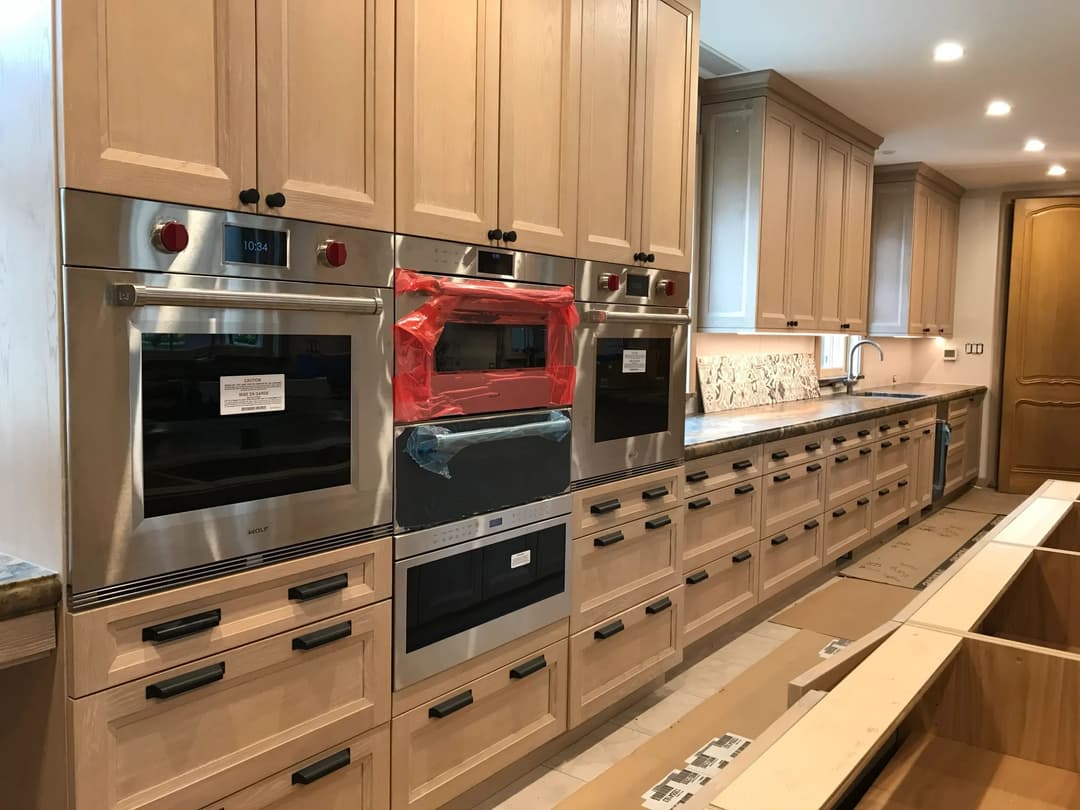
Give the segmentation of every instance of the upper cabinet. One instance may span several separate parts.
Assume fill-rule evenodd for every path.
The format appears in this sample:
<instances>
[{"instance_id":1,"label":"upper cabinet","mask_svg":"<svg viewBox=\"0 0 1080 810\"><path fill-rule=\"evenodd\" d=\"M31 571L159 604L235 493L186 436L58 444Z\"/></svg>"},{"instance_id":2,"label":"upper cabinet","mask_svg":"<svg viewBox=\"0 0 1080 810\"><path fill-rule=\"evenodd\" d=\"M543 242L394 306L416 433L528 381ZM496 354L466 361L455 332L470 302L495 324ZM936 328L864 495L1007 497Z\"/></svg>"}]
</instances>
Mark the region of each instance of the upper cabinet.
<instances>
[{"instance_id":1,"label":"upper cabinet","mask_svg":"<svg viewBox=\"0 0 1080 810\"><path fill-rule=\"evenodd\" d=\"M699 3L692 0L625 0L583 0L580 124L580 186L576 254L582 258L625 264L640 264L678 271L690 271L695 153Z\"/></svg>"},{"instance_id":2,"label":"upper cabinet","mask_svg":"<svg viewBox=\"0 0 1080 810\"><path fill-rule=\"evenodd\" d=\"M702 198L698 328L703 331L779 331L860 333L867 324L873 165L873 152L882 139L773 71L764 71L702 81Z\"/></svg>"},{"instance_id":3,"label":"upper cabinet","mask_svg":"<svg viewBox=\"0 0 1080 810\"><path fill-rule=\"evenodd\" d=\"M952 336L959 208L963 188L925 164L899 164L878 167L874 175L871 294L869 331L870 335Z\"/></svg>"},{"instance_id":4,"label":"upper cabinet","mask_svg":"<svg viewBox=\"0 0 1080 810\"><path fill-rule=\"evenodd\" d=\"M577 239L578 131L581 42L581 0L397 0L397 230L407 233L472 243L491 241L530 251L572 256Z\"/></svg>"},{"instance_id":5,"label":"upper cabinet","mask_svg":"<svg viewBox=\"0 0 1080 810\"><path fill-rule=\"evenodd\" d=\"M187 204L287 216L389 230L393 228L393 0L192 0L168 5L131 0L62 0L62 186Z\"/></svg>"}]
</instances>

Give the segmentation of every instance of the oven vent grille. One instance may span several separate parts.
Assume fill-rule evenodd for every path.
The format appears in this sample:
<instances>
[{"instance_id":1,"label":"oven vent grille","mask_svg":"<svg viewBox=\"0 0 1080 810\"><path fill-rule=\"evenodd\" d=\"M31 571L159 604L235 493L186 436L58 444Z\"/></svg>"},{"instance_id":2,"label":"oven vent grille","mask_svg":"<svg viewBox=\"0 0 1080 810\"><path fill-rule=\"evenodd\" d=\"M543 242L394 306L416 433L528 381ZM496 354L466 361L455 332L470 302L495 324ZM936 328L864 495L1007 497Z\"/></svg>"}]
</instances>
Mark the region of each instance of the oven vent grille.
<instances>
[{"instance_id":1,"label":"oven vent grille","mask_svg":"<svg viewBox=\"0 0 1080 810\"><path fill-rule=\"evenodd\" d=\"M652 472L675 467L683 463L682 459L667 461L593 477L572 482L570 491L576 491L603 484L626 479Z\"/></svg>"},{"instance_id":2,"label":"oven vent grille","mask_svg":"<svg viewBox=\"0 0 1080 810\"><path fill-rule=\"evenodd\" d=\"M193 567L183 570L141 579L71 595L69 587L68 604L72 611L85 610L173 588L294 559L391 535L393 524L384 524L363 530L342 534Z\"/></svg>"}]
</instances>

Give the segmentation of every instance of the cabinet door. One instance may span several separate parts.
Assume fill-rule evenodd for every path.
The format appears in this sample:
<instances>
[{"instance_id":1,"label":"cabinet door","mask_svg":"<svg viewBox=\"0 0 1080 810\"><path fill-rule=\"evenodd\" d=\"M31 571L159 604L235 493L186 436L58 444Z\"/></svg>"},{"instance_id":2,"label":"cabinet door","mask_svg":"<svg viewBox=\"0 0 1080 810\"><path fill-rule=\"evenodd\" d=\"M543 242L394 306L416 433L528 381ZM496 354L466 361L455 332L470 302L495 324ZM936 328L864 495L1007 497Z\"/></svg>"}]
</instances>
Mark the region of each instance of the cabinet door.
<instances>
[{"instance_id":1,"label":"cabinet door","mask_svg":"<svg viewBox=\"0 0 1080 810\"><path fill-rule=\"evenodd\" d=\"M792 166L792 153L796 132L796 117L792 111L769 99L766 103L762 160L760 235L758 254L757 305L757 327L764 329L785 329L789 320L785 298L785 281L788 265L790 208L789 203Z\"/></svg>"},{"instance_id":2,"label":"cabinet door","mask_svg":"<svg viewBox=\"0 0 1080 810\"><path fill-rule=\"evenodd\" d=\"M396 173L397 230L405 233L474 243L487 241L487 232L497 226L500 0L397 0Z\"/></svg>"},{"instance_id":3,"label":"cabinet door","mask_svg":"<svg viewBox=\"0 0 1080 810\"><path fill-rule=\"evenodd\" d=\"M260 0L257 17L258 87L258 187L262 195L261 212L388 231L393 229L393 147L394 0ZM266 197L272 193L284 193L287 204L279 209L266 207ZM335 31L334 42L327 42L328 31Z\"/></svg>"},{"instance_id":4,"label":"cabinet door","mask_svg":"<svg viewBox=\"0 0 1080 810\"><path fill-rule=\"evenodd\" d=\"M583 0L581 86L580 154L578 224L578 257L632 265L634 254L640 251L643 148L641 134L644 111L643 73L647 15L639 12L646 6L641 2L600 0Z\"/></svg>"},{"instance_id":5,"label":"cabinet door","mask_svg":"<svg viewBox=\"0 0 1080 810\"><path fill-rule=\"evenodd\" d=\"M575 255L577 219L581 0L516 0L503 6L500 82L499 178L499 227L516 235L515 247L522 250L568 256Z\"/></svg>"},{"instance_id":6,"label":"cabinet door","mask_svg":"<svg viewBox=\"0 0 1080 810\"><path fill-rule=\"evenodd\" d=\"M800 118L796 125L791 177L788 261L785 277L785 292L786 312L794 327L800 330L816 328L815 291L819 276L821 224L820 212L827 136L823 129Z\"/></svg>"},{"instance_id":7,"label":"cabinet door","mask_svg":"<svg viewBox=\"0 0 1080 810\"><path fill-rule=\"evenodd\" d=\"M938 263L937 294L937 325L939 335L952 336L953 331L956 271L958 222L959 211L958 205L950 200L943 200Z\"/></svg>"},{"instance_id":8,"label":"cabinet door","mask_svg":"<svg viewBox=\"0 0 1080 810\"><path fill-rule=\"evenodd\" d=\"M908 283L909 294L908 303L908 333L912 335L929 334L930 326L925 324L924 297L925 260L927 241L930 192L919 183L913 183L913 200L910 277Z\"/></svg>"},{"instance_id":9,"label":"cabinet door","mask_svg":"<svg viewBox=\"0 0 1080 810\"><path fill-rule=\"evenodd\" d=\"M939 327L938 320L938 280L940 269L940 257L944 202L938 194L931 192L928 196L922 276L922 334L937 335Z\"/></svg>"},{"instance_id":10,"label":"cabinet door","mask_svg":"<svg viewBox=\"0 0 1080 810\"><path fill-rule=\"evenodd\" d=\"M980 463L982 424L983 400L976 404L972 403L968 411L964 449L964 480L972 480L977 479L980 471Z\"/></svg>"},{"instance_id":11,"label":"cabinet door","mask_svg":"<svg viewBox=\"0 0 1080 810\"><path fill-rule=\"evenodd\" d=\"M655 256L654 265L669 270L690 272L693 207L694 167L696 153L698 36L696 30L697 16L689 6L676 0L647 0L648 25L645 78L644 161L642 212L642 252Z\"/></svg>"},{"instance_id":12,"label":"cabinet door","mask_svg":"<svg viewBox=\"0 0 1080 810\"><path fill-rule=\"evenodd\" d=\"M237 208L239 190L256 183L255 0L192 0L182 3L147 3L140 0L62 0L60 11L63 21L62 60L64 168L62 186L217 208Z\"/></svg>"},{"instance_id":13,"label":"cabinet door","mask_svg":"<svg viewBox=\"0 0 1080 810\"><path fill-rule=\"evenodd\" d=\"M873 195L873 154L856 147L852 147L847 180L847 191L845 202L842 269L840 280L840 314L843 330L863 335L866 331L870 273L871 227Z\"/></svg>"},{"instance_id":14,"label":"cabinet door","mask_svg":"<svg viewBox=\"0 0 1080 810\"><path fill-rule=\"evenodd\" d=\"M916 461L915 486L918 510L931 506L933 499L933 487L936 433L934 427L926 427L917 431L916 435L914 452Z\"/></svg>"},{"instance_id":15,"label":"cabinet door","mask_svg":"<svg viewBox=\"0 0 1080 810\"><path fill-rule=\"evenodd\" d=\"M817 287L817 327L824 331L839 331L843 322L842 309L842 280L845 264L845 236L848 229L846 220L847 210L848 175L851 161L851 146L845 141L829 134L826 142L821 197L821 257Z\"/></svg>"}]
</instances>

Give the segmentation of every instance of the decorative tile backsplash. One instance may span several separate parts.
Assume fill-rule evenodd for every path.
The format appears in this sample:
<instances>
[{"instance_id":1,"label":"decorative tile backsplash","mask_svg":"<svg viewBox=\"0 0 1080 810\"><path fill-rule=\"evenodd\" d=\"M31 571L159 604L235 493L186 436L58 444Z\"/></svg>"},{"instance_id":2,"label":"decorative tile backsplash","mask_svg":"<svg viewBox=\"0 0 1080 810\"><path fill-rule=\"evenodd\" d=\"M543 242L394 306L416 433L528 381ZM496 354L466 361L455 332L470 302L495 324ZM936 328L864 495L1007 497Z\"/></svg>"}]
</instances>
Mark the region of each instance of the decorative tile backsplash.
<instances>
[{"instance_id":1,"label":"decorative tile backsplash","mask_svg":"<svg viewBox=\"0 0 1080 810\"><path fill-rule=\"evenodd\" d=\"M813 355L809 353L770 353L766 354L701 356L697 357L699 384L705 413L709 413L747 407L816 398L820 396L817 367Z\"/></svg>"}]
</instances>

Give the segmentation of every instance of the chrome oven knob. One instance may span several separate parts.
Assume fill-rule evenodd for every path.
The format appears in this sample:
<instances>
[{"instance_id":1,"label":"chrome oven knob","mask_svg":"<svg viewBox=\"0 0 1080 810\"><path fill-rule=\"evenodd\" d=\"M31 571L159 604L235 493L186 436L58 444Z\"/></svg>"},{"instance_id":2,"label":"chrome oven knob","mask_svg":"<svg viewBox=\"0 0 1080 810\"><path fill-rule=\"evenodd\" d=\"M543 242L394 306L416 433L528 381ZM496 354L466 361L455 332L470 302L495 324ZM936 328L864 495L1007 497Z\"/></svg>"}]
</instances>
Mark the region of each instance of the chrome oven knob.
<instances>
[{"instance_id":1,"label":"chrome oven knob","mask_svg":"<svg viewBox=\"0 0 1080 810\"><path fill-rule=\"evenodd\" d=\"M618 274L608 273L604 273L599 276L598 281L598 286L600 290L612 292L619 290L621 284L621 280Z\"/></svg>"},{"instance_id":2,"label":"chrome oven knob","mask_svg":"<svg viewBox=\"0 0 1080 810\"><path fill-rule=\"evenodd\" d=\"M174 220L159 222L154 228L152 234L152 243L156 249L164 253L177 253L182 251L187 247L189 240L189 234L184 224Z\"/></svg>"}]
</instances>

